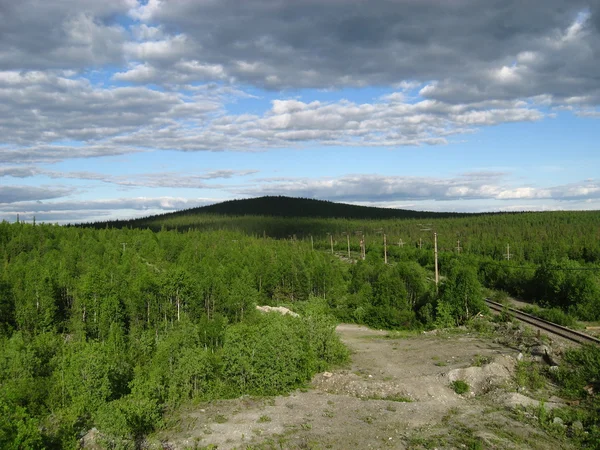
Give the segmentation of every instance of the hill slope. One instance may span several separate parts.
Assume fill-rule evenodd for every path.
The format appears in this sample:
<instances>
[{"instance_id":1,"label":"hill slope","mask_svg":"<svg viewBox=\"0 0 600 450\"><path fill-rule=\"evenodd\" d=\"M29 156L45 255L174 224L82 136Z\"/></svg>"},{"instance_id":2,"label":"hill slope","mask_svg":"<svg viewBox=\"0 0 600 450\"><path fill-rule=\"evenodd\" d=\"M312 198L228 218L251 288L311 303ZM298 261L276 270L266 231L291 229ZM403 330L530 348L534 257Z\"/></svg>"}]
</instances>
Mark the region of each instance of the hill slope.
<instances>
[{"instance_id":1,"label":"hill slope","mask_svg":"<svg viewBox=\"0 0 600 450\"><path fill-rule=\"evenodd\" d=\"M170 220L182 217L209 215L236 216L260 216L294 218L336 218L359 219L405 219L414 218L418 219L435 218L463 217L469 215L464 213L439 213L387 208L369 207L320 200L279 196L266 196L256 198L226 201L221 203L143 218L124 221L109 222L108 225L125 226L139 226L145 224L156 224L166 220Z\"/></svg>"}]
</instances>

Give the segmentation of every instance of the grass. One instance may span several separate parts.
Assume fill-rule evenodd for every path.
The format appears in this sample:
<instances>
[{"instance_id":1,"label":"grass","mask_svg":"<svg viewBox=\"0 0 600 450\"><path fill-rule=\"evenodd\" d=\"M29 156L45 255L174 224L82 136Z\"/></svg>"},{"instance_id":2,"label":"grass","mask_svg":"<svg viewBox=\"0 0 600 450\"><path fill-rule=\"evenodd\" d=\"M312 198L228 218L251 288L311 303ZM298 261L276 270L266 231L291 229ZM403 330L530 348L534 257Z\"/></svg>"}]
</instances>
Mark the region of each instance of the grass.
<instances>
[{"instance_id":1,"label":"grass","mask_svg":"<svg viewBox=\"0 0 600 450\"><path fill-rule=\"evenodd\" d=\"M529 389L533 391L543 389L546 385L546 380L540 370L540 366L534 362L526 361L518 361L516 366L515 375L515 380L518 386Z\"/></svg>"},{"instance_id":2,"label":"grass","mask_svg":"<svg viewBox=\"0 0 600 450\"><path fill-rule=\"evenodd\" d=\"M361 397L362 400L384 400L403 403L409 403L413 401L411 398L404 396L400 394L389 394L385 396L381 396L376 394L375 395L365 396L366 397Z\"/></svg>"},{"instance_id":3,"label":"grass","mask_svg":"<svg viewBox=\"0 0 600 450\"><path fill-rule=\"evenodd\" d=\"M491 362L491 358L486 356L479 355L475 355L473 365L477 367L481 367L490 363Z\"/></svg>"},{"instance_id":4,"label":"grass","mask_svg":"<svg viewBox=\"0 0 600 450\"><path fill-rule=\"evenodd\" d=\"M453 382L452 382L451 386L455 393L461 395L470 391L470 387L469 386L465 381L461 380L457 380Z\"/></svg>"},{"instance_id":5,"label":"grass","mask_svg":"<svg viewBox=\"0 0 600 450\"><path fill-rule=\"evenodd\" d=\"M258 420L257 422L260 423L264 423L271 422L272 420L270 416L266 415L262 415Z\"/></svg>"},{"instance_id":6,"label":"grass","mask_svg":"<svg viewBox=\"0 0 600 450\"><path fill-rule=\"evenodd\" d=\"M220 415L216 415L214 419L215 422L220 424L225 423L229 420L228 419L226 416L219 414Z\"/></svg>"}]
</instances>

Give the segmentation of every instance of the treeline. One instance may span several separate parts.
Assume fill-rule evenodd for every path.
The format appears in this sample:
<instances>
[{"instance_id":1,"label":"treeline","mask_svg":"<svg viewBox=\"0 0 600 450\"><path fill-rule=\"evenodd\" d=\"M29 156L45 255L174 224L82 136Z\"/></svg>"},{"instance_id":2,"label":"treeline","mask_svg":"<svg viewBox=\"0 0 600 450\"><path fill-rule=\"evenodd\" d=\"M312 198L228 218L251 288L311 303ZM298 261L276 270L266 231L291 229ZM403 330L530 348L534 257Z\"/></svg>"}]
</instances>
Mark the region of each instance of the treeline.
<instances>
[{"instance_id":1,"label":"treeline","mask_svg":"<svg viewBox=\"0 0 600 450\"><path fill-rule=\"evenodd\" d=\"M280 239L295 239L307 242L312 238L317 249L328 249L330 245L329 235L333 236L335 251L345 251L347 246L346 234L350 235L352 249L358 252L360 240L364 234L368 248L382 247L384 233L390 247L397 246L431 249L433 245L433 233L437 231L439 250L452 252L460 245L462 252L502 260L505 256L509 244L511 260L541 263L547 260L566 258L583 263L600 263L600 236L598 226L600 222L600 211L501 213L491 214L442 216L438 215L422 218L411 217L392 219L373 218L357 219L342 217L329 218L307 217L302 215L306 208L296 208L297 217L280 217L251 215L249 206L253 200L245 200L238 203L244 206L244 215L198 213L204 209L193 210L128 221L101 223L86 225L99 229L109 227L161 230L236 231L257 237L265 236ZM334 214L336 203L330 203L330 207ZM369 210L378 208L356 207Z\"/></svg>"}]
</instances>

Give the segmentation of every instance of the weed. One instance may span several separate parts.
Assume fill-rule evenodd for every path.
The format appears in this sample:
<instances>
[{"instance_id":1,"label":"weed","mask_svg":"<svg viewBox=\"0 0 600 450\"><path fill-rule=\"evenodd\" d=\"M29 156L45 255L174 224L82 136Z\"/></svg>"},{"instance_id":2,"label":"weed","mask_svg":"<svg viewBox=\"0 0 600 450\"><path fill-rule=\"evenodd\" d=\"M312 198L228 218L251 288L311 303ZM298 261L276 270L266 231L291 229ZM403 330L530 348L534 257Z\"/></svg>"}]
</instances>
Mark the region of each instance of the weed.
<instances>
[{"instance_id":1,"label":"weed","mask_svg":"<svg viewBox=\"0 0 600 450\"><path fill-rule=\"evenodd\" d=\"M323 413L323 415L324 417L333 418L335 415L333 411L329 410L325 410Z\"/></svg>"},{"instance_id":2,"label":"weed","mask_svg":"<svg viewBox=\"0 0 600 450\"><path fill-rule=\"evenodd\" d=\"M369 416L364 416L366 417L361 418L362 421L368 424L372 424L374 420L373 421L373 417Z\"/></svg>"},{"instance_id":3,"label":"weed","mask_svg":"<svg viewBox=\"0 0 600 450\"><path fill-rule=\"evenodd\" d=\"M473 365L477 367L481 367L490 363L491 361L490 357L479 355L475 355Z\"/></svg>"},{"instance_id":4,"label":"weed","mask_svg":"<svg viewBox=\"0 0 600 450\"><path fill-rule=\"evenodd\" d=\"M393 404L389 404L386 406L386 410L391 412L395 412L397 409Z\"/></svg>"},{"instance_id":5,"label":"weed","mask_svg":"<svg viewBox=\"0 0 600 450\"><path fill-rule=\"evenodd\" d=\"M470 387L469 386L465 381L461 380L457 380L453 382L452 383L452 388L455 392L456 393L460 395L466 393L470 391Z\"/></svg>"},{"instance_id":6,"label":"weed","mask_svg":"<svg viewBox=\"0 0 600 450\"><path fill-rule=\"evenodd\" d=\"M301 428L304 430L311 430L312 428L312 424L307 422L301 424Z\"/></svg>"},{"instance_id":7,"label":"weed","mask_svg":"<svg viewBox=\"0 0 600 450\"><path fill-rule=\"evenodd\" d=\"M404 396L400 394L396 393L397 394L389 394L384 397L376 394L363 397L360 398L365 401L370 400L384 400L397 402L408 403L413 401L411 398Z\"/></svg>"},{"instance_id":8,"label":"weed","mask_svg":"<svg viewBox=\"0 0 600 450\"><path fill-rule=\"evenodd\" d=\"M443 367L447 366L447 363L443 361L439 361L434 364L434 365L439 367Z\"/></svg>"},{"instance_id":9,"label":"weed","mask_svg":"<svg viewBox=\"0 0 600 450\"><path fill-rule=\"evenodd\" d=\"M225 423L228 421L227 417L223 415L219 414L220 415L215 416L214 420L215 422L220 424Z\"/></svg>"},{"instance_id":10,"label":"weed","mask_svg":"<svg viewBox=\"0 0 600 450\"><path fill-rule=\"evenodd\" d=\"M272 421L271 417L266 415L262 415L258 420L257 422L259 423L263 423L270 422Z\"/></svg>"},{"instance_id":11,"label":"weed","mask_svg":"<svg viewBox=\"0 0 600 450\"><path fill-rule=\"evenodd\" d=\"M538 365L532 362L526 361L519 361L517 364L515 374L515 380L518 386L527 388L531 390L538 390L544 388L546 384L546 381L544 377L541 373Z\"/></svg>"}]
</instances>

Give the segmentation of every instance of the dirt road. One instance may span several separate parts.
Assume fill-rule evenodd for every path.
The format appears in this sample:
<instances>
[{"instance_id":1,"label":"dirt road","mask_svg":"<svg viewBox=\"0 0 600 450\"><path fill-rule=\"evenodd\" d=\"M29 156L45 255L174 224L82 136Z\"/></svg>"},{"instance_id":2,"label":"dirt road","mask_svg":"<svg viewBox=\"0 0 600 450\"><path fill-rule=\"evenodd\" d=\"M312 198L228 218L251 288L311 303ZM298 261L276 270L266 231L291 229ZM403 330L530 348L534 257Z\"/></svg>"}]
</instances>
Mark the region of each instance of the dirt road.
<instances>
[{"instance_id":1,"label":"dirt road","mask_svg":"<svg viewBox=\"0 0 600 450\"><path fill-rule=\"evenodd\" d=\"M351 349L351 363L348 367L315 376L309 389L273 398L247 398L209 403L181 412L176 419L177 429L160 434L159 438L175 449L193 448L244 449L278 449L477 448L566 448L543 432L518 420L514 409L518 403L529 403L530 399L512 391L511 382L517 351L494 343L492 339L476 336L465 331L452 333L395 335L354 325L340 325L337 330L345 344ZM458 396L451 387L451 380L467 380L472 392Z\"/></svg>"}]
</instances>

